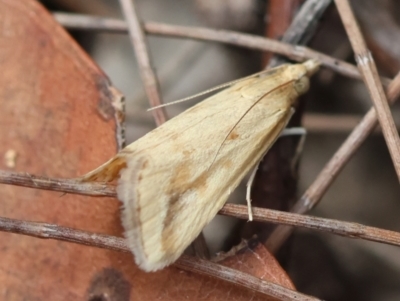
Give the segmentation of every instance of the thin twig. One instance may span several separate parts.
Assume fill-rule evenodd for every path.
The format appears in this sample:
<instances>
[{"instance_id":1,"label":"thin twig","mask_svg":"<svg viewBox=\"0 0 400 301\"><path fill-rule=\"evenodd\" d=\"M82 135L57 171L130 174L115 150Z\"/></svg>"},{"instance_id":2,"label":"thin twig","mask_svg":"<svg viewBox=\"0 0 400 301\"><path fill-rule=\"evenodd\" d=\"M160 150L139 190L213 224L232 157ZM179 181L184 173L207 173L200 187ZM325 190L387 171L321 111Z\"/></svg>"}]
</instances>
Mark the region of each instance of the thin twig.
<instances>
[{"instance_id":1,"label":"thin twig","mask_svg":"<svg viewBox=\"0 0 400 301\"><path fill-rule=\"evenodd\" d=\"M385 139L390 152L399 181L400 181L400 139L383 89L373 57L366 45L349 3L348 0L335 0L335 2L355 54L357 64L363 76L371 97L373 101L382 130Z\"/></svg>"},{"instance_id":2,"label":"thin twig","mask_svg":"<svg viewBox=\"0 0 400 301\"><path fill-rule=\"evenodd\" d=\"M237 270L209 261L183 255L174 265L184 270L208 276L234 284L246 289L277 298L281 300L319 300L319 299L299 293L281 286L255 277ZM53 239L81 244L95 247L124 252L131 252L127 246L125 239L118 237L107 235L88 232L50 224L26 221L4 218L0 218L0 230L5 232L16 233L46 239Z\"/></svg>"},{"instance_id":3,"label":"thin twig","mask_svg":"<svg viewBox=\"0 0 400 301\"><path fill-rule=\"evenodd\" d=\"M149 53L143 30L138 18L133 0L120 0L120 2L129 30L132 45L135 51L142 80L151 106L158 106L162 104L161 96L157 79L152 67L151 59ZM152 113L158 127L168 119L164 109L160 109L158 110L153 110Z\"/></svg>"},{"instance_id":4,"label":"thin twig","mask_svg":"<svg viewBox=\"0 0 400 301\"><path fill-rule=\"evenodd\" d=\"M104 32L126 34L128 33L128 26L126 21L118 19L108 18L81 14L61 12L53 12L53 17L63 26L68 29L73 30L82 30L100 32Z\"/></svg>"},{"instance_id":5,"label":"thin twig","mask_svg":"<svg viewBox=\"0 0 400 301\"><path fill-rule=\"evenodd\" d=\"M292 213L262 208L253 207L253 215L254 221L265 222L269 222L277 224L282 224L295 226L343 236L350 238L356 238L388 244L398 246L400 246L400 233L396 232L363 225L357 223L347 222L310 216L300 215ZM246 206L231 204L226 204L219 212L219 214L233 216L240 219L248 219L248 212Z\"/></svg>"},{"instance_id":6,"label":"thin twig","mask_svg":"<svg viewBox=\"0 0 400 301\"><path fill-rule=\"evenodd\" d=\"M310 58L318 59L323 65L337 72L350 77L358 79L362 79L358 69L353 65L337 59L303 46L294 46L289 44L266 38L248 34L244 34L226 30L215 30L204 28L188 27L147 22L145 28L147 32L160 35L165 35L177 37L188 38L226 43L247 48L278 53L296 61L303 61Z\"/></svg>"},{"instance_id":7,"label":"thin twig","mask_svg":"<svg viewBox=\"0 0 400 301\"><path fill-rule=\"evenodd\" d=\"M75 243L95 247L108 249L118 251L130 252L128 247L124 238L116 237L104 234L91 233L67 227L51 224L39 222L11 219L3 217L0 217L0 231L26 235L43 239L52 239Z\"/></svg>"},{"instance_id":8,"label":"thin twig","mask_svg":"<svg viewBox=\"0 0 400 301\"><path fill-rule=\"evenodd\" d=\"M264 51L269 51L283 55L293 60L301 62L312 58L320 60L322 65L333 70L342 75L357 79L362 79L361 75L357 67L344 61L329 56L322 53L303 46L296 46L270 39L248 34L238 33L233 31L223 30L216 30L198 27L191 27L163 24L165 23L145 22L143 25L146 32L150 34L176 37L218 42L225 43L241 47ZM125 22L121 21L109 19L102 18L103 22L99 22L99 18L85 15L74 15L62 13L55 13L54 15L59 22L66 27L76 29L83 24L79 29L92 29L101 24L97 29L101 30L105 28L109 29L116 28L119 32ZM384 83L389 83L389 79L383 77ZM110 25L114 26L116 22L118 26L112 27Z\"/></svg>"},{"instance_id":9,"label":"thin twig","mask_svg":"<svg viewBox=\"0 0 400 301\"><path fill-rule=\"evenodd\" d=\"M316 206L342 169L374 129L378 123L377 116L375 109L372 107L363 118L359 124L352 131L345 141L328 162L318 176L292 208L291 212L302 214L307 212ZM294 229L288 227L278 226L270 236L266 245L271 252L276 252ZM387 96L391 103L395 102L400 94L400 72L388 86Z\"/></svg>"},{"instance_id":10,"label":"thin twig","mask_svg":"<svg viewBox=\"0 0 400 301\"><path fill-rule=\"evenodd\" d=\"M303 216L298 214L253 207L254 219L261 222L270 222L275 224L279 224L302 227L330 233L356 238L360 238L389 244L400 245L400 233L379 229L358 224L308 216ZM52 190L85 195L117 197L113 186L108 187L103 184L80 184L76 181L70 180L42 178L25 174L0 171L0 183L4 183L13 185L31 187L31 188ZM241 205L226 204L218 213L225 215L241 219L248 219L248 215L247 206ZM91 185L96 188L90 188ZM85 187L83 189L79 186ZM0 230L3 230L0 226Z\"/></svg>"},{"instance_id":11,"label":"thin twig","mask_svg":"<svg viewBox=\"0 0 400 301\"><path fill-rule=\"evenodd\" d=\"M99 183L82 183L75 179L61 179L38 176L27 173L22 173L0 170L0 183L18 186L27 187L44 190L57 191L67 193L82 195L93 196L116 197L115 188L110 185Z\"/></svg>"}]
</instances>

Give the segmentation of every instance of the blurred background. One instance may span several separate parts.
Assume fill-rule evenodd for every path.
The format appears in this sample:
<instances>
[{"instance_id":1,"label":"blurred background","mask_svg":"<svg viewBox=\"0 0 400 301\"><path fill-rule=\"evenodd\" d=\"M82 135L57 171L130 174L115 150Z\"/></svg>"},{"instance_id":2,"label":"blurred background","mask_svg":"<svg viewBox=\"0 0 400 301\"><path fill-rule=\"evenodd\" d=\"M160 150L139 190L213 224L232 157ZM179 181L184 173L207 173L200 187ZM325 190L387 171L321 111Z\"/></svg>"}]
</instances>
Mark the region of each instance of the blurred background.
<instances>
[{"instance_id":1,"label":"blurred background","mask_svg":"<svg viewBox=\"0 0 400 301\"><path fill-rule=\"evenodd\" d=\"M397 300L400 293L400 249L376 243L354 240L317 232L297 230L284 255L283 265L300 291L329 300ZM400 231L400 191L397 178L384 140L379 128L365 143L341 173L312 214L318 216L360 223L391 230ZM220 84L262 70L265 57L259 52L221 44L163 37L147 36L153 61L159 80L164 101L168 102L188 96ZM308 132L300 163L298 196L305 191L360 119L373 104L362 82L341 76L327 69L322 69L312 80L312 88L305 98L306 108L303 117L303 123ZM268 12L270 1L254 0L137 0L137 9L143 21L154 21L180 25L221 28L263 35L270 24ZM71 33L108 75L113 83L126 97L127 143L134 141L155 127L151 114L147 112L148 104L139 74L132 46L126 34L71 31ZM400 69L400 2L393 0L353 0L352 4L357 18L382 75L393 77ZM336 9L332 4L325 14L309 47L338 58L354 63L352 50ZM118 1L107 0L51 0L42 2L51 10L95 15L123 19ZM205 229L206 239L213 253L227 249L226 238L236 221L230 218L218 217ZM166 108L171 118L196 102L196 100ZM231 201L245 203L244 185L234 193ZM400 126L400 105L395 105L392 110L396 123Z\"/></svg>"}]
</instances>

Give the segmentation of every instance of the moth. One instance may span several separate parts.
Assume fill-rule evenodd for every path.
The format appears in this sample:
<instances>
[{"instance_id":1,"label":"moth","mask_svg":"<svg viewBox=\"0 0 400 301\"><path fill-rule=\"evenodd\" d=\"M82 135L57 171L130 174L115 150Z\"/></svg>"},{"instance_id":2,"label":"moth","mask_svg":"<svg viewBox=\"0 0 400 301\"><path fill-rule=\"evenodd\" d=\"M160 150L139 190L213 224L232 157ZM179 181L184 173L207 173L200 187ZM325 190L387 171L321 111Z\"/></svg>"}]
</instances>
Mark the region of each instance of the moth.
<instances>
[{"instance_id":1,"label":"moth","mask_svg":"<svg viewBox=\"0 0 400 301\"><path fill-rule=\"evenodd\" d=\"M83 176L81 180L86 182L93 181L109 182L117 180L117 197L123 203L122 220L128 244L134 255L137 266L146 271L156 271L176 261L184 251L223 206L231 193L250 170L256 166L286 126L294 111L293 106L298 96L305 93L309 87L309 78L319 67L319 62L312 59L301 64L289 64L280 66L235 82L227 88L192 107L147 134L125 148L103 165ZM251 185L248 185L248 203L249 199Z\"/></svg>"}]
</instances>

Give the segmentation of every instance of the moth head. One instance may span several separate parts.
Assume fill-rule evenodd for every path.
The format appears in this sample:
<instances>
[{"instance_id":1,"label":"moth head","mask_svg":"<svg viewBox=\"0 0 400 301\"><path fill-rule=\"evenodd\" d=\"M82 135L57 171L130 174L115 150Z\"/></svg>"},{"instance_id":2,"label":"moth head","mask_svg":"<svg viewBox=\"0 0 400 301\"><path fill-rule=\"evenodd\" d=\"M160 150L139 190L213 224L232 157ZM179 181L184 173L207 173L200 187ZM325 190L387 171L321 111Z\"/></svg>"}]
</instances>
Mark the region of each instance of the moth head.
<instances>
[{"instance_id":1,"label":"moth head","mask_svg":"<svg viewBox=\"0 0 400 301\"><path fill-rule=\"evenodd\" d=\"M318 60L312 59L305 61L302 65L305 67L307 74L308 77L310 77L318 71L321 64Z\"/></svg>"},{"instance_id":2,"label":"moth head","mask_svg":"<svg viewBox=\"0 0 400 301\"><path fill-rule=\"evenodd\" d=\"M292 66L298 70L293 71L297 74L297 78L294 83L294 87L299 96L300 95L301 95L308 91L309 87L309 77L313 75L316 71L318 71L320 64L320 62L316 60L309 60L305 62L302 64L294 65Z\"/></svg>"}]
</instances>

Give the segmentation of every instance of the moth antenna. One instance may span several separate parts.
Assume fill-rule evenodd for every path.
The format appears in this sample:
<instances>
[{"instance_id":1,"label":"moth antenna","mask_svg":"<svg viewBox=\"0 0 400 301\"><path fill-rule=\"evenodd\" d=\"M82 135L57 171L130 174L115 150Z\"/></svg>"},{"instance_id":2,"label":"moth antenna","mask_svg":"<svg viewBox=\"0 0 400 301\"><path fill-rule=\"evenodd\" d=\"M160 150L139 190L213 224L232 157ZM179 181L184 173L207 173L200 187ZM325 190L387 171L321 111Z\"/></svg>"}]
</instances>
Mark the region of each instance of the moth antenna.
<instances>
[{"instance_id":1,"label":"moth antenna","mask_svg":"<svg viewBox=\"0 0 400 301\"><path fill-rule=\"evenodd\" d=\"M215 161L223 145L229 136L233 131L235 128L246 115L264 96L268 94L268 93L260 97L250 106L238 120L232 127L227 134L220 145L209 167L208 166L208 170L211 168Z\"/></svg>"},{"instance_id":2,"label":"moth antenna","mask_svg":"<svg viewBox=\"0 0 400 301\"><path fill-rule=\"evenodd\" d=\"M147 111L151 111L157 109L171 105L187 101L212 92L219 90L237 83L247 79L252 78L271 71L273 69L269 69L250 75L249 76L225 83L201 92L188 97L184 98L178 100L163 104L147 109Z\"/></svg>"},{"instance_id":3,"label":"moth antenna","mask_svg":"<svg viewBox=\"0 0 400 301\"><path fill-rule=\"evenodd\" d=\"M223 145L229 136L240 122L253 107L263 98L274 91L294 81L292 80L293 81L289 81L269 91L263 95L258 98L243 114L238 120L232 127L227 134L220 145L210 165L207 170L209 170L214 163Z\"/></svg>"}]
</instances>

